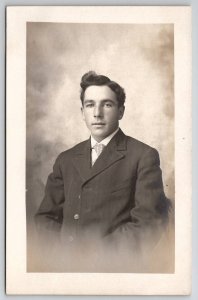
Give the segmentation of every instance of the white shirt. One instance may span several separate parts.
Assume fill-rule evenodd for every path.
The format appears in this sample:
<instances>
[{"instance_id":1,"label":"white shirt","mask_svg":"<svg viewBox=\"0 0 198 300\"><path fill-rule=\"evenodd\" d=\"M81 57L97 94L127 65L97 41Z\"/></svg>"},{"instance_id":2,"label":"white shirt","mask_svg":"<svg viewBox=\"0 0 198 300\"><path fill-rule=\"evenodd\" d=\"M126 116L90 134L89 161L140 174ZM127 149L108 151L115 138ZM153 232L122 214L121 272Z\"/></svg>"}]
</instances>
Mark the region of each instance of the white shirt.
<instances>
[{"instance_id":1,"label":"white shirt","mask_svg":"<svg viewBox=\"0 0 198 300\"><path fill-rule=\"evenodd\" d=\"M98 157L96 152L94 148L93 147L97 144L104 144L102 145L107 146L108 144L117 132L118 132L119 128L117 128L113 133L108 136L100 142L98 143L93 137L92 135L91 138L91 147L92 149L91 154L92 164L93 166Z\"/></svg>"}]
</instances>

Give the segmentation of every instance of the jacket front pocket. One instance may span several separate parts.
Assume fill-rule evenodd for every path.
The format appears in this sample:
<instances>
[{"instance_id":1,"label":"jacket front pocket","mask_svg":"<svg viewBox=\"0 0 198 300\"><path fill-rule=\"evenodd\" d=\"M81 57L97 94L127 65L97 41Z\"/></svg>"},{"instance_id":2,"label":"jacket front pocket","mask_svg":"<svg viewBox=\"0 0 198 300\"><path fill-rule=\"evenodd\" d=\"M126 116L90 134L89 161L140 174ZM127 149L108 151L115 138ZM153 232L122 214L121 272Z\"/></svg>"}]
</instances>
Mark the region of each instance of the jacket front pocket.
<instances>
[{"instance_id":1,"label":"jacket front pocket","mask_svg":"<svg viewBox=\"0 0 198 300\"><path fill-rule=\"evenodd\" d=\"M129 178L125 180L118 184L113 186L111 189L111 193L115 193L122 190L127 189L131 189L133 185L133 181L132 178Z\"/></svg>"}]
</instances>

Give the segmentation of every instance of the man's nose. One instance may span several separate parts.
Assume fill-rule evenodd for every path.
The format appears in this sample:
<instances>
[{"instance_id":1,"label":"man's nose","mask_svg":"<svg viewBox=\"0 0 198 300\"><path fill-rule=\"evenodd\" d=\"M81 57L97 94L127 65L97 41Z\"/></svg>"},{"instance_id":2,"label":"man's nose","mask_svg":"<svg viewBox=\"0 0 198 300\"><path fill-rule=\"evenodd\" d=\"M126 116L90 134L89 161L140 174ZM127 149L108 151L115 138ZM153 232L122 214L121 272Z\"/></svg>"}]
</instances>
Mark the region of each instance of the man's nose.
<instances>
[{"instance_id":1,"label":"man's nose","mask_svg":"<svg viewBox=\"0 0 198 300\"><path fill-rule=\"evenodd\" d=\"M98 105L99 106L95 106L94 109L94 117L102 117L103 116L102 107Z\"/></svg>"}]
</instances>

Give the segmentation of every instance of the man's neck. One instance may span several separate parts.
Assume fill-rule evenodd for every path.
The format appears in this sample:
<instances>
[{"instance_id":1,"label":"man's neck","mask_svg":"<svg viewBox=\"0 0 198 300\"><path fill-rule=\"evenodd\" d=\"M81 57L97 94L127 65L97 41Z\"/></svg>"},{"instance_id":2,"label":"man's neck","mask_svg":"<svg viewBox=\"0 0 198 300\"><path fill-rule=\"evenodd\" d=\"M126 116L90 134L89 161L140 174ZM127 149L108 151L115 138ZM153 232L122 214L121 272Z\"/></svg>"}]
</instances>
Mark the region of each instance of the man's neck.
<instances>
[{"instance_id":1,"label":"man's neck","mask_svg":"<svg viewBox=\"0 0 198 300\"><path fill-rule=\"evenodd\" d=\"M101 143L105 145L106 146L115 135L119 130L119 126L115 131L108 136L102 140L100 142L96 140L92 135L91 138L91 143L93 147L96 143Z\"/></svg>"}]
</instances>

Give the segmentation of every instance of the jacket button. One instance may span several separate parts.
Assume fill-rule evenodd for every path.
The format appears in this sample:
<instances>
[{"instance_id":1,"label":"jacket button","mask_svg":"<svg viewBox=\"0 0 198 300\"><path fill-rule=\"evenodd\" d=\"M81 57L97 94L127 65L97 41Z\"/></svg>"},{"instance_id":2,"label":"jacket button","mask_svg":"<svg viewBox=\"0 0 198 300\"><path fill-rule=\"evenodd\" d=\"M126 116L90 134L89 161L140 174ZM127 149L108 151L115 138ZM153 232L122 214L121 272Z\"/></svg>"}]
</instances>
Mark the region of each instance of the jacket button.
<instances>
[{"instance_id":1,"label":"jacket button","mask_svg":"<svg viewBox=\"0 0 198 300\"><path fill-rule=\"evenodd\" d=\"M75 220L78 220L80 218L79 214L75 214L74 217Z\"/></svg>"}]
</instances>

